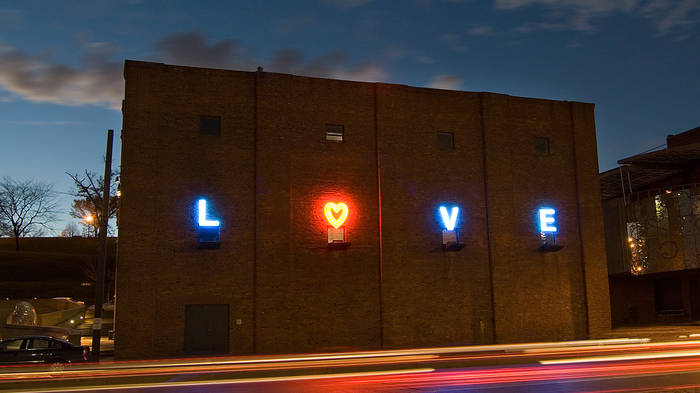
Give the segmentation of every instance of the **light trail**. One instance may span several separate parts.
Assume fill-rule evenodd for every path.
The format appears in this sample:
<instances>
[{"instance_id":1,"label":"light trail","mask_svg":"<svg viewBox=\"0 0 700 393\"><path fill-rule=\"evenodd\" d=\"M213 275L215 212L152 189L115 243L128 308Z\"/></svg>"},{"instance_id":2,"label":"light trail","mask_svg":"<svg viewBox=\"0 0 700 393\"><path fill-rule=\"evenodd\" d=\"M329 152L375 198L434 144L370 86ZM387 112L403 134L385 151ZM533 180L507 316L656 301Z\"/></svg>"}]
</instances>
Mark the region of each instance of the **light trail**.
<instances>
[{"instance_id":1,"label":"light trail","mask_svg":"<svg viewBox=\"0 0 700 393\"><path fill-rule=\"evenodd\" d=\"M667 351L663 352L657 352L641 354L614 355L602 356L596 356L568 359L560 359L539 361L539 363L545 365L568 364L580 363L603 362L621 361L636 360L657 359L688 357L700 356L700 351Z\"/></svg>"},{"instance_id":2,"label":"light trail","mask_svg":"<svg viewBox=\"0 0 700 393\"><path fill-rule=\"evenodd\" d=\"M439 372L440 377L423 376L412 379L409 373L401 372L397 376L382 370L380 374L320 374L326 380L334 375L353 376L346 383L372 384L377 382L378 375L386 379L381 383L446 384L482 384L505 383L583 378L597 378L608 375L631 375L635 373L659 372L663 370L675 372L685 365L694 370L700 369L700 360L687 358L700 357L700 341L649 343L647 339L604 340L582 347L579 342L566 342L572 346L553 346L554 343L544 343L436 348L304 355L233 358L229 357L199 358L190 360L176 359L152 361L127 361L102 364L74 365L69 369L59 373L27 368L0 368L0 382L24 382L54 380L58 374L62 381L84 380L102 378L124 386L133 386L125 382L129 377L218 374L234 372L260 372L326 368L388 366L406 367L411 364L421 370L426 366L454 363L476 361L497 361L503 359L535 359L554 355L560 358L540 360L537 366L503 366L477 369L461 372ZM612 364L611 363L637 361L633 366ZM589 365L590 361L610 363L604 367L598 365ZM640 361L650 362L645 364L647 371L639 371ZM581 357L580 355L602 353L602 356ZM683 358L684 363L671 358ZM255 377L251 375L247 380L254 381ZM357 380L361 377L367 377L366 381ZM321 379L308 376L304 377L310 379ZM483 352L488 347L492 352Z\"/></svg>"},{"instance_id":3,"label":"light trail","mask_svg":"<svg viewBox=\"0 0 700 393\"><path fill-rule=\"evenodd\" d=\"M639 339L621 338L623 339L589 340L538 343L514 344L505 344L473 346L438 347L414 349L332 353L311 354L291 356L277 356L234 358L229 356L223 357L192 358L188 359L137 360L94 363L75 363L72 367L88 368L93 367L118 369L123 368L150 368L188 366L204 366L216 364L225 365L288 362L300 362L314 360L337 360L359 358L374 358L419 355L438 355L464 353L505 352L511 352L551 348L584 348L588 346L605 346L639 344L648 343L649 339ZM36 368L36 365L9 365L0 367L0 376L6 371L24 368Z\"/></svg>"},{"instance_id":4,"label":"light trail","mask_svg":"<svg viewBox=\"0 0 700 393\"><path fill-rule=\"evenodd\" d=\"M292 370L312 368L331 367L373 366L380 365L424 362L435 360L437 356L424 355L420 356L394 357L376 359L351 359L298 362L281 362L273 364L223 364L195 365L155 368L151 367L144 369L137 367L126 369L122 368L116 369L100 369L66 370L60 373L63 380L89 379L111 377L127 377L156 375L217 373L232 372L247 372L277 370ZM44 380L49 379L54 379L53 373L44 371L35 371L22 373L0 374L0 381Z\"/></svg>"},{"instance_id":5,"label":"light trail","mask_svg":"<svg viewBox=\"0 0 700 393\"><path fill-rule=\"evenodd\" d=\"M98 391L124 389L140 389L149 388L182 387L236 384L263 383L268 382L291 382L296 381L359 377L396 375L410 373L410 374L429 373L435 371L433 368L421 368L419 369L393 370L389 371L358 372L331 374L323 374L299 376L275 377L232 379L209 381L185 382L172 382L141 384L128 384L104 386L87 386L72 388L58 388L22 390L17 390L17 392L52 393L65 392L90 391Z\"/></svg>"},{"instance_id":6,"label":"light trail","mask_svg":"<svg viewBox=\"0 0 700 393\"><path fill-rule=\"evenodd\" d=\"M700 359L685 360L633 362L624 364L606 364L594 366L589 365L567 366L548 366L504 367L500 368L460 371L450 371L438 372L430 375L416 376L409 375L376 377L343 381L334 381L334 388L380 387L384 388L393 387L397 388L410 386L412 388L450 386L464 386L523 383L550 381L575 381L613 377L652 375L674 373L697 372L700 367Z\"/></svg>"},{"instance_id":7,"label":"light trail","mask_svg":"<svg viewBox=\"0 0 700 393\"><path fill-rule=\"evenodd\" d=\"M621 393L625 392L629 393L638 392L657 392L661 391L676 392L684 392L690 389L695 389L700 388L700 384L695 384L693 385L664 386L649 387L641 388L626 388L603 390L590 390L585 393Z\"/></svg>"}]
</instances>

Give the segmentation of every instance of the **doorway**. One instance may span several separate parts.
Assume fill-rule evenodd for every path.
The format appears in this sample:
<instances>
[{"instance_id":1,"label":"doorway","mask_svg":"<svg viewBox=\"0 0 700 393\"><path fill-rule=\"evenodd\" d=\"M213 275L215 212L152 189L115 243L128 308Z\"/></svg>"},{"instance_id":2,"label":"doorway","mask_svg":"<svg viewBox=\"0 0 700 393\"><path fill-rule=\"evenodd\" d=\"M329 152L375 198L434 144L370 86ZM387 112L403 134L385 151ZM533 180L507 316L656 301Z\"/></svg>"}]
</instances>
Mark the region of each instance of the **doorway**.
<instances>
[{"instance_id":1,"label":"doorway","mask_svg":"<svg viewBox=\"0 0 700 393\"><path fill-rule=\"evenodd\" d=\"M229 352L229 304L192 304L185 307L185 326L184 349L185 353L192 354L224 354Z\"/></svg>"}]
</instances>

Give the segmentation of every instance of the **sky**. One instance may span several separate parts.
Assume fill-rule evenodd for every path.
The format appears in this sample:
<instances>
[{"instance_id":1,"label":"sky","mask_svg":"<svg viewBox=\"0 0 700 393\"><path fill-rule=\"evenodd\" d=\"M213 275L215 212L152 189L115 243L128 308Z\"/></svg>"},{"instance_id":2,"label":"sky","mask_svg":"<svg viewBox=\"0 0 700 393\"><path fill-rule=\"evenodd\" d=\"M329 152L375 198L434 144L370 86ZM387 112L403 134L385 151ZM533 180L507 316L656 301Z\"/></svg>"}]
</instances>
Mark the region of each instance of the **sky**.
<instances>
[{"instance_id":1,"label":"sky","mask_svg":"<svg viewBox=\"0 0 700 393\"><path fill-rule=\"evenodd\" d=\"M468 91L485 91L521 96L595 103L600 172L615 167L617 160L665 144L665 136L700 126L700 0L422 0L178 1L172 0L0 1L0 175L19 180L31 179L52 184L59 198L59 219L47 234L58 234L70 220L72 183L67 174L89 170L102 175L107 129L116 130L113 167L118 167L120 158L121 102L123 95L123 61L127 59L253 71L260 65L267 71L353 80L382 82Z\"/></svg>"}]
</instances>

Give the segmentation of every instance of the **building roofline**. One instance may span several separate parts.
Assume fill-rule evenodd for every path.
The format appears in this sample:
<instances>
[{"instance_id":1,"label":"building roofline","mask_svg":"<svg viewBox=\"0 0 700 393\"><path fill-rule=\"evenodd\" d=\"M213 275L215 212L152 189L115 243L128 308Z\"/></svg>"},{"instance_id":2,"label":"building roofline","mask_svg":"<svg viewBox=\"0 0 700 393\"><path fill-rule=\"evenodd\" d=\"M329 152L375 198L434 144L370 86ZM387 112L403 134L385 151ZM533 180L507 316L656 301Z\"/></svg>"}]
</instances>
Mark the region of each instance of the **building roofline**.
<instances>
[{"instance_id":1,"label":"building roofline","mask_svg":"<svg viewBox=\"0 0 700 393\"><path fill-rule=\"evenodd\" d=\"M267 74L278 75L282 76L345 82L354 83L393 86L413 89L428 90L439 92L476 94L486 94L497 95L519 99L539 100L542 101L574 103L595 106L595 103L569 100L560 100L545 98L520 96L494 92L484 91L472 91L460 90L442 89L427 87L415 86L397 83L360 81L352 80L310 76L276 72L262 71ZM210 70L230 72L239 72L253 74L260 71L253 71L237 70L221 68L202 67L192 66L171 64L159 62L154 62L125 59L124 72L126 72L127 66L147 67L151 68L158 67L167 67L182 68L202 70Z\"/></svg>"}]
</instances>

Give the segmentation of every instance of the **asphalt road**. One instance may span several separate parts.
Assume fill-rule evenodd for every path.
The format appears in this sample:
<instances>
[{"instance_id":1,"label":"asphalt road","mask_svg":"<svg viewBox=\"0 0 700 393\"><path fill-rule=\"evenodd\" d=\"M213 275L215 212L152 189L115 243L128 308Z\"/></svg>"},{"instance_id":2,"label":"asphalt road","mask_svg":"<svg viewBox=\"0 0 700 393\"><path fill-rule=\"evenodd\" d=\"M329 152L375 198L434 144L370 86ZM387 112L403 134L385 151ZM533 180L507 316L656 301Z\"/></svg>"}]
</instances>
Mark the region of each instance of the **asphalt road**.
<instances>
[{"instance_id":1,"label":"asphalt road","mask_svg":"<svg viewBox=\"0 0 700 393\"><path fill-rule=\"evenodd\" d=\"M324 354L173 359L137 362L111 362L70 366L62 370L51 370L41 367L0 367L0 390L24 392L68 392L91 391L116 392L333 392L470 392L652 392L665 391L700 392L700 341L653 343L634 341L606 341L602 342L583 342L440 348Z\"/></svg>"}]
</instances>

